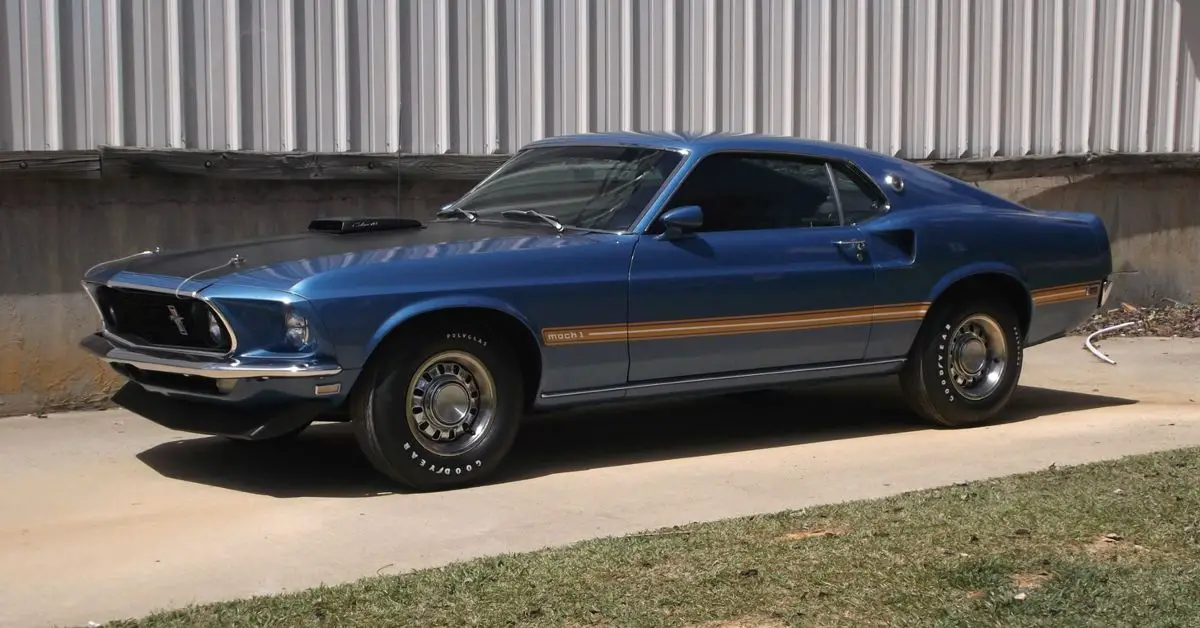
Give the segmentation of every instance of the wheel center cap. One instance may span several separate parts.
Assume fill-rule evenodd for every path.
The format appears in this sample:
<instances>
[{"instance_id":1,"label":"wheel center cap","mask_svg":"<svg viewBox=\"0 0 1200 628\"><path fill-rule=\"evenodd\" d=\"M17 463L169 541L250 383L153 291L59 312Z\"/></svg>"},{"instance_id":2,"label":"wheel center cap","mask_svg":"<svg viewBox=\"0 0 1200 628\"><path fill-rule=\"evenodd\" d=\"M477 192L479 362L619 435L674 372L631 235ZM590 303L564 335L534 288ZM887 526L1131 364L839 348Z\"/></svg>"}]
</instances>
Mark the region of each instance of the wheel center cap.
<instances>
[{"instance_id":1,"label":"wheel center cap","mask_svg":"<svg viewBox=\"0 0 1200 628\"><path fill-rule=\"evenodd\" d=\"M959 347L958 354L958 361L963 370L972 375L977 374L982 370L986 361L987 353L986 345L979 338L970 338L962 343Z\"/></svg>"},{"instance_id":2,"label":"wheel center cap","mask_svg":"<svg viewBox=\"0 0 1200 628\"><path fill-rule=\"evenodd\" d=\"M452 382L438 387L433 392L430 407L434 418L446 428L459 426L467 416L470 409L470 398L466 389L460 383Z\"/></svg>"}]
</instances>

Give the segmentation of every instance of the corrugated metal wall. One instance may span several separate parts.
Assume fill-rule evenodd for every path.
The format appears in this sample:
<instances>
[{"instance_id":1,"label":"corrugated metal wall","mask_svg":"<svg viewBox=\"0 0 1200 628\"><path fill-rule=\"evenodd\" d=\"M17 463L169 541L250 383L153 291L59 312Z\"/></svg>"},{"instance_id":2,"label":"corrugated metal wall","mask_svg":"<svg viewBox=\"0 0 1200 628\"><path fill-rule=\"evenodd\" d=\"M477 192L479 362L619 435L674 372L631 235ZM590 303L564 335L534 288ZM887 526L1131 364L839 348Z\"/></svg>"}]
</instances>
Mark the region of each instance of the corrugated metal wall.
<instances>
[{"instance_id":1,"label":"corrugated metal wall","mask_svg":"<svg viewBox=\"0 0 1200 628\"><path fill-rule=\"evenodd\" d=\"M838 140L912 158L1103 152L1200 151L1199 9L1197 0L0 0L0 150L88 149L100 144L227 149L487 154L510 151L537 137L580 131L642 129L757 131Z\"/></svg>"}]
</instances>

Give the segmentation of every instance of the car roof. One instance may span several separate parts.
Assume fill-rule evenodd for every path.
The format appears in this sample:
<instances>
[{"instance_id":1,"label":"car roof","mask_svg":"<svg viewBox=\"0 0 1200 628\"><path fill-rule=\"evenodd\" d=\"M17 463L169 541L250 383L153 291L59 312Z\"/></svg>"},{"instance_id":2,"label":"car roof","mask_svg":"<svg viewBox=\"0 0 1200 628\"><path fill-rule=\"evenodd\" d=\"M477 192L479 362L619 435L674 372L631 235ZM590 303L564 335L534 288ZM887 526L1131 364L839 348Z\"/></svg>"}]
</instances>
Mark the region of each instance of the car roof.
<instances>
[{"instance_id":1,"label":"car roof","mask_svg":"<svg viewBox=\"0 0 1200 628\"><path fill-rule=\"evenodd\" d=\"M951 204L982 205L1025 210L1023 206L978 187L901 158L846 144L789 136L726 132L700 133L649 131L624 131L616 132L574 134L551 137L529 143L524 148L597 145L626 146L686 151L698 157L721 151L746 151L803 155L852 162L863 172L896 209L908 206ZM888 187L885 176L896 172L905 182L905 191L902 195Z\"/></svg>"},{"instance_id":2,"label":"car roof","mask_svg":"<svg viewBox=\"0 0 1200 628\"><path fill-rule=\"evenodd\" d=\"M889 159L886 155L854 146L825 141L797 137L747 133L715 132L711 133L642 132L623 131L619 132L572 134L551 137L529 143L526 148L573 145L621 145L705 153L727 150L759 151L807 154L816 156L846 159Z\"/></svg>"}]
</instances>

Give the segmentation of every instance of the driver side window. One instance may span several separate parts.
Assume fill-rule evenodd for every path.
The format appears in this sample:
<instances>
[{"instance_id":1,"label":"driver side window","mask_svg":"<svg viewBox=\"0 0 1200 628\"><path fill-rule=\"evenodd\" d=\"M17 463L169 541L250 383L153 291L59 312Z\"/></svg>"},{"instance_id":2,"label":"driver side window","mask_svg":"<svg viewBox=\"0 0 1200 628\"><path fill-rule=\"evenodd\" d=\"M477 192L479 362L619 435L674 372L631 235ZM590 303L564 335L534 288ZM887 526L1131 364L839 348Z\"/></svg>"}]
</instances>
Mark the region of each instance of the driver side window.
<instances>
[{"instance_id":1,"label":"driver side window","mask_svg":"<svg viewBox=\"0 0 1200 628\"><path fill-rule=\"evenodd\" d=\"M697 231L708 232L840 226L843 222L824 161L799 157L732 153L718 153L704 158L693 170L668 202L664 210L690 205L700 205L704 215L703 226Z\"/></svg>"}]
</instances>

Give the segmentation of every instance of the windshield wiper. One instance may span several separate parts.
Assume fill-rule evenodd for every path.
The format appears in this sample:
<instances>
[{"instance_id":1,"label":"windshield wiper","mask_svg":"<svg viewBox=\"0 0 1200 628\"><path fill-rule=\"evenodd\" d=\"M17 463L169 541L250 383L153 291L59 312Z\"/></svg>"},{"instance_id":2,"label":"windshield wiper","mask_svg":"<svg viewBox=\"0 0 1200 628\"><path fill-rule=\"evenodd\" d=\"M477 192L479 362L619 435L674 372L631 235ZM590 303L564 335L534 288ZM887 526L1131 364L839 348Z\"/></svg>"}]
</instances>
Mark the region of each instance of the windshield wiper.
<instances>
[{"instance_id":1,"label":"windshield wiper","mask_svg":"<svg viewBox=\"0 0 1200 628\"><path fill-rule=\"evenodd\" d=\"M525 209L523 210L506 210L501 212L501 215L506 218L522 217L523 218L536 218L552 226L560 233L564 231L565 227L558 219L551 215L534 210Z\"/></svg>"},{"instance_id":2,"label":"windshield wiper","mask_svg":"<svg viewBox=\"0 0 1200 628\"><path fill-rule=\"evenodd\" d=\"M475 222L478 218L475 213L456 206L442 208L437 212L436 217L460 216L465 218L470 222Z\"/></svg>"}]
</instances>

